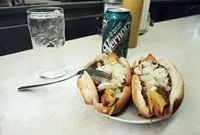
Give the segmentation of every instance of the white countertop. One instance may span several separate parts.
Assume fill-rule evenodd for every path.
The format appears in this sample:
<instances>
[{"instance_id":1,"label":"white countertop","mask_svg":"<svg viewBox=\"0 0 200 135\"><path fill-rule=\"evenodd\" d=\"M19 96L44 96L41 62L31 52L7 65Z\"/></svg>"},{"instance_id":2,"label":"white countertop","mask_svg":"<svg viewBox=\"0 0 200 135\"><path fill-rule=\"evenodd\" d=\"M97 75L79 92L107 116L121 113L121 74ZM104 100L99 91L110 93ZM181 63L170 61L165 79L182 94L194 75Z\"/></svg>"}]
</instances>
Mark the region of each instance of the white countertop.
<instances>
[{"instance_id":1,"label":"white countertop","mask_svg":"<svg viewBox=\"0 0 200 135\"><path fill-rule=\"evenodd\" d=\"M46 87L42 87L34 91L26 92L18 92L17 87L24 84L31 84L45 81L37 77L36 71L37 63L36 59L42 56L34 56L32 50L0 57L0 135L74 135L78 134L97 135L106 135L110 134L117 135L186 135L200 135L200 129L200 76L200 16L192 16L190 17L157 23L151 28L149 32L142 36L140 36L138 48L128 50L128 59L131 64L137 57L145 56L150 52L159 58L166 58L176 65L177 69L182 73L185 83L185 96L182 105L174 116L169 119L150 125L143 125L127 124L112 120L99 115L96 111L84 104L82 97L76 85L77 77L67 81L58 84L50 85ZM68 76L79 69L97 54L101 52L101 38L98 34L92 36L86 37L66 42L65 49L66 50L65 57L66 64L68 65Z\"/></svg>"}]
</instances>

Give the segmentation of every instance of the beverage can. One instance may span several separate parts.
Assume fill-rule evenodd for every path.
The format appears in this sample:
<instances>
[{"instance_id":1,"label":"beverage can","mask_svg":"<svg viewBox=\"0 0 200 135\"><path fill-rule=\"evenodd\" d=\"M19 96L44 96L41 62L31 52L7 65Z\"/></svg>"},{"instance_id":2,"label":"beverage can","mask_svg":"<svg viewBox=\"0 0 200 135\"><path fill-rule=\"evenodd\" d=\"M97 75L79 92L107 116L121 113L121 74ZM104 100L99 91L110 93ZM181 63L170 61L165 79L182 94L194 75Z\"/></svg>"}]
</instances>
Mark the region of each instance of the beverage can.
<instances>
[{"instance_id":1,"label":"beverage can","mask_svg":"<svg viewBox=\"0 0 200 135\"><path fill-rule=\"evenodd\" d=\"M130 31L131 22L132 18L129 10L124 8L115 8L113 9L107 9L106 13L104 14L103 23L103 34L102 49L102 53L108 53L112 52L116 54L120 57L127 57L128 47Z\"/></svg>"}]
</instances>

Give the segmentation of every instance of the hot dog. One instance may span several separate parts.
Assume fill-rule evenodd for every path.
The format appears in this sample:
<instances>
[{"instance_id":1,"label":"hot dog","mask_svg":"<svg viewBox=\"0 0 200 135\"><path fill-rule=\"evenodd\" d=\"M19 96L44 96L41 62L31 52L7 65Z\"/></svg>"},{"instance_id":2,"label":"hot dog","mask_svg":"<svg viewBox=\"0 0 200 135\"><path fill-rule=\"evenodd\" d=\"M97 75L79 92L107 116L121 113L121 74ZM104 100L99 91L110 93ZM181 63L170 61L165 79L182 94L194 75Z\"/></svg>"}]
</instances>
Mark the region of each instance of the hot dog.
<instances>
[{"instance_id":1,"label":"hot dog","mask_svg":"<svg viewBox=\"0 0 200 135\"><path fill-rule=\"evenodd\" d=\"M105 114L109 115L113 115L119 113L126 105L128 103L131 96L131 71L130 66L126 59L122 57L120 58L116 55L112 53L108 54L101 54L99 55L86 66L86 68L89 68L101 70L108 73L112 74L112 79L110 80L103 80L99 81L93 80L91 76L85 71L78 79L77 82L77 86L78 86L80 90L84 100L87 105L91 105L98 111Z\"/></svg>"},{"instance_id":2,"label":"hot dog","mask_svg":"<svg viewBox=\"0 0 200 135\"><path fill-rule=\"evenodd\" d=\"M149 54L146 58L144 57L137 60L133 63L132 68L132 78L131 82L132 92L132 98L135 105L139 112L140 116L147 118L157 117L162 118L166 118L174 114L181 104L184 96L184 83L183 79L181 75L175 66L168 61L169 60L163 59L157 60L153 55Z\"/></svg>"}]
</instances>

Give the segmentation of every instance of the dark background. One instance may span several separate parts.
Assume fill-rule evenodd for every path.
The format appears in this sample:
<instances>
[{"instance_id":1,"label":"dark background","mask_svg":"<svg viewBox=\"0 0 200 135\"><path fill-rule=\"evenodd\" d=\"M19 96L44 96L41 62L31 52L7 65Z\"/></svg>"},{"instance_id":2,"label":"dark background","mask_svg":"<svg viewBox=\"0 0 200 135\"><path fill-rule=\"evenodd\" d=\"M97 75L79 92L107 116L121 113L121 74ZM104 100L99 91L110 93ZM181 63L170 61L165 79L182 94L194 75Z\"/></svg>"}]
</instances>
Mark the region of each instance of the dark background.
<instances>
[{"instance_id":1,"label":"dark background","mask_svg":"<svg viewBox=\"0 0 200 135\"><path fill-rule=\"evenodd\" d=\"M104 8L104 2L101 0L56 0L53 2L49 1L48 3L17 3L13 2L11 6L1 5L0 8L0 56L17 52L25 50L31 49L32 47L28 30L27 26L26 13L26 9L37 6L58 6L63 7L65 11L66 33L66 39L68 40L86 36L98 33L100 33L102 19ZM151 0L150 10L151 18L154 22L158 22L178 18L198 14L200 13L200 0Z\"/></svg>"}]
</instances>

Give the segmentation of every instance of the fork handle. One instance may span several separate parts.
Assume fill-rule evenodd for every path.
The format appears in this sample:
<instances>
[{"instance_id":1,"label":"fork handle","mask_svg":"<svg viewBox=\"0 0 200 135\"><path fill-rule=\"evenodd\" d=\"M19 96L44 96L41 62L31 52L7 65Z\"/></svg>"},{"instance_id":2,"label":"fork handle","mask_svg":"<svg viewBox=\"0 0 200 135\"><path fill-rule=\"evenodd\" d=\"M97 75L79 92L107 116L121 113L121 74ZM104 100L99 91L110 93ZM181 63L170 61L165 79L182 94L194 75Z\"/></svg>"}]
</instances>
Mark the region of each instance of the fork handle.
<instances>
[{"instance_id":1,"label":"fork handle","mask_svg":"<svg viewBox=\"0 0 200 135\"><path fill-rule=\"evenodd\" d=\"M64 79L51 82L47 83L33 85L21 86L18 88L18 91L31 91L31 88L34 88L44 86L53 84L57 83L62 82L71 78L77 75L78 74L75 74L67 78L64 78Z\"/></svg>"}]
</instances>

